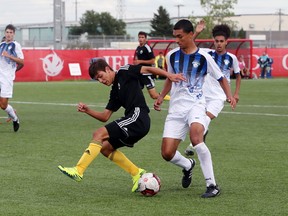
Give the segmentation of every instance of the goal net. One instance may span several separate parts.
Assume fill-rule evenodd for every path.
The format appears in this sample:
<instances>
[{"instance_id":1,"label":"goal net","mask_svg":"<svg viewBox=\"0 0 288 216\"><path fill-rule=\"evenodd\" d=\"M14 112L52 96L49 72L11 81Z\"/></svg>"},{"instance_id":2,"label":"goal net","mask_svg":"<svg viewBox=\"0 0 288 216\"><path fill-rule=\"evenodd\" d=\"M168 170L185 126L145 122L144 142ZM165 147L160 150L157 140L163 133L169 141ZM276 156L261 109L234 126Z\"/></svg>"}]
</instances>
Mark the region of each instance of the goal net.
<instances>
[{"instance_id":1,"label":"goal net","mask_svg":"<svg viewBox=\"0 0 288 216\"><path fill-rule=\"evenodd\" d=\"M228 39L227 44L226 50L229 52L234 54L237 58L241 55L243 55L246 67L248 69L250 78L252 77L252 63L253 55L252 57L253 45L253 41L249 39ZM179 46L177 44L174 40L148 40L148 42L147 42L153 49L155 56L159 54L159 52L163 52L165 54L164 55L171 50ZM212 39L197 39L196 38L195 43L199 48L207 48L214 49L214 40Z\"/></svg>"}]
</instances>

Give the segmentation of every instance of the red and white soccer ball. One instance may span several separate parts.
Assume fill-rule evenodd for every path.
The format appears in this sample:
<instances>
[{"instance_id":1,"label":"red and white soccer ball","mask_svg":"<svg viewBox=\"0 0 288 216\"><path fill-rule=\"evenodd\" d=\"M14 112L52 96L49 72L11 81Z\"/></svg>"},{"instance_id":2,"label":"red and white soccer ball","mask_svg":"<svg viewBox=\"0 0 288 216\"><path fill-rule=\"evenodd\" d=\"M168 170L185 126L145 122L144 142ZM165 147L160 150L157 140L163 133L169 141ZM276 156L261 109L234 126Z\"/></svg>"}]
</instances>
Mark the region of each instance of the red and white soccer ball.
<instances>
[{"instance_id":1,"label":"red and white soccer ball","mask_svg":"<svg viewBox=\"0 0 288 216\"><path fill-rule=\"evenodd\" d=\"M157 194L160 190L161 184L160 178L155 174L153 173L144 173L141 177L138 182L138 191L145 196L153 196Z\"/></svg>"}]
</instances>

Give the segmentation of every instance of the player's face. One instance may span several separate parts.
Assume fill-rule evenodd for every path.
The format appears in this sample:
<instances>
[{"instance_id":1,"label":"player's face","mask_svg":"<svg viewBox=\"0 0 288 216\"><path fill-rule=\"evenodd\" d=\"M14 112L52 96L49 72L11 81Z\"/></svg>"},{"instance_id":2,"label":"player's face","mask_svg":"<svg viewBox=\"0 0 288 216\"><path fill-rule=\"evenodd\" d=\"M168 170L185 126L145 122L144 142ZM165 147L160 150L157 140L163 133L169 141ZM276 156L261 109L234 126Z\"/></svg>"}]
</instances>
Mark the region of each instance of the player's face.
<instances>
[{"instance_id":1,"label":"player's face","mask_svg":"<svg viewBox=\"0 0 288 216\"><path fill-rule=\"evenodd\" d=\"M95 77L95 79L99 81L101 83L107 86L110 86L113 82L113 81L110 75L112 73L104 71L99 71Z\"/></svg>"},{"instance_id":2,"label":"player's face","mask_svg":"<svg viewBox=\"0 0 288 216\"><path fill-rule=\"evenodd\" d=\"M224 54L226 51L227 41L224 36L216 36L214 39L214 43L215 49L217 53Z\"/></svg>"},{"instance_id":3,"label":"player's face","mask_svg":"<svg viewBox=\"0 0 288 216\"><path fill-rule=\"evenodd\" d=\"M177 30L173 30L173 36L175 37L175 41L181 49L187 49L190 45L192 41L192 37L193 33L192 32L190 33L183 32L183 30L181 29Z\"/></svg>"},{"instance_id":4,"label":"player's face","mask_svg":"<svg viewBox=\"0 0 288 216\"><path fill-rule=\"evenodd\" d=\"M15 34L13 30L9 29L8 28L5 32L5 34L6 42L10 42L14 40L14 36Z\"/></svg>"},{"instance_id":5,"label":"player's face","mask_svg":"<svg viewBox=\"0 0 288 216\"><path fill-rule=\"evenodd\" d=\"M144 45L146 43L146 39L145 35L138 35L138 41L140 46Z\"/></svg>"}]
</instances>

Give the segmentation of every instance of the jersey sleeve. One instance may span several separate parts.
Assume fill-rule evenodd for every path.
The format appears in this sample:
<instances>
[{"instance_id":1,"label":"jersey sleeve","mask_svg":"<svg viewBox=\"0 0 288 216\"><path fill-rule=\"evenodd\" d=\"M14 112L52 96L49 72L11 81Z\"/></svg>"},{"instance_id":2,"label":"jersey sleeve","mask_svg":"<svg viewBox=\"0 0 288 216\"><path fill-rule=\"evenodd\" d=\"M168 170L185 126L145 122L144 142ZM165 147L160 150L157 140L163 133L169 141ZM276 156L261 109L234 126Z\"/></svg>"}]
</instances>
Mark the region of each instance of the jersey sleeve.
<instances>
[{"instance_id":1,"label":"jersey sleeve","mask_svg":"<svg viewBox=\"0 0 288 216\"><path fill-rule=\"evenodd\" d=\"M147 44L145 44L145 47L147 51L149 59L151 59L155 58L155 56L152 48Z\"/></svg>"},{"instance_id":2,"label":"jersey sleeve","mask_svg":"<svg viewBox=\"0 0 288 216\"><path fill-rule=\"evenodd\" d=\"M207 72L213 77L217 80L219 81L220 80L223 78L223 75L220 69L216 63L215 62L213 58L208 54L206 55L205 56L207 60Z\"/></svg>"},{"instance_id":3,"label":"jersey sleeve","mask_svg":"<svg viewBox=\"0 0 288 216\"><path fill-rule=\"evenodd\" d=\"M234 73L237 74L241 73L240 72L240 70L239 63L237 57L233 54L231 54L231 56L233 60L233 65L232 65ZM244 66L245 68L245 64L244 62Z\"/></svg>"},{"instance_id":4,"label":"jersey sleeve","mask_svg":"<svg viewBox=\"0 0 288 216\"><path fill-rule=\"evenodd\" d=\"M21 45L17 42L15 40L14 44L15 42L15 51L18 58L23 59L24 59L24 54L23 54Z\"/></svg>"}]
</instances>

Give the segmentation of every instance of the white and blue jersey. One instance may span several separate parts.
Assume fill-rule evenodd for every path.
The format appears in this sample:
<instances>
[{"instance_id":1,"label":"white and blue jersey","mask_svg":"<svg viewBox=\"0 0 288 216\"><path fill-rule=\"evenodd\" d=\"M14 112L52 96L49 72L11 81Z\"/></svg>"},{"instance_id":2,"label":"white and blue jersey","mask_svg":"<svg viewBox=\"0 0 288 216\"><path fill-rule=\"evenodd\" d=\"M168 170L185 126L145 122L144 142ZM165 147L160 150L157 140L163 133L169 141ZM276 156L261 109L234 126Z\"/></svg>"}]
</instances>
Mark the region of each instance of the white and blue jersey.
<instances>
[{"instance_id":1,"label":"white and blue jersey","mask_svg":"<svg viewBox=\"0 0 288 216\"><path fill-rule=\"evenodd\" d=\"M185 106L187 110L191 104L197 102L205 103L205 98L203 97L203 93L202 88L204 83L204 79L207 74L210 74L216 81L222 79L223 76L219 68L215 62L209 54L203 50L199 49L194 53L190 54L185 54L179 47L172 50L166 55L166 60L169 73L182 73L186 79L186 81L177 82L173 82L170 93L171 97L170 102L170 107L172 103L176 107L183 109Z\"/></svg>"},{"instance_id":2,"label":"white and blue jersey","mask_svg":"<svg viewBox=\"0 0 288 216\"><path fill-rule=\"evenodd\" d=\"M226 78L229 84L230 84L230 77L231 73L240 74L240 70L239 65L237 58L234 54L227 52L226 53L221 55L217 54L215 50L207 49L204 48L200 50L202 50L208 53L214 60L217 65L220 69L222 73ZM218 81L214 79L208 75L205 79L205 85L204 83L203 90L204 94L207 99L217 99L226 100L226 96Z\"/></svg>"},{"instance_id":3,"label":"white and blue jersey","mask_svg":"<svg viewBox=\"0 0 288 216\"><path fill-rule=\"evenodd\" d=\"M16 62L7 57L2 56L3 51L7 51L9 53L8 54L21 59L24 59L24 57L21 46L18 42L14 41L9 43L3 42L0 45L0 78L4 77L9 80L11 79L14 80L15 78L15 73L17 66Z\"/></svg>"}]
</instances>

